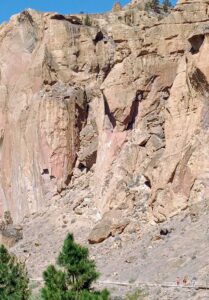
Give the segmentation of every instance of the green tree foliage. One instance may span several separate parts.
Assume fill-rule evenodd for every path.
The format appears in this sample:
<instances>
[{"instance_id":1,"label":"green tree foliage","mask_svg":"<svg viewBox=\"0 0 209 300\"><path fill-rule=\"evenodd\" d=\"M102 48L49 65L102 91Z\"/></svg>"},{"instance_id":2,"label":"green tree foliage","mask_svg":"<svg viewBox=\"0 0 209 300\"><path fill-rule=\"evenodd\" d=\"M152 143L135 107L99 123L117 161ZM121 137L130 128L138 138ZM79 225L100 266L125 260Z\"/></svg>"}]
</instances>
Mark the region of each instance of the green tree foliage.
<instances>
[{"instance_id":1,"label":"green tree foliage","mask_svg":"<svg viewBox=\"0 0 209 300\"><path fill-rule=\"evenodd\" d=\"M26 269L24 264L20 262L19 263L17 259L14 255L10 255L6 248L2 245L1 247L0 245L0 299L3 300L28 300L30 295L30 291L28 286L29 282L29 278L28 278Z\"/></svg>"},{"instance_id":2,"label":"green tree foliage","mask_svg":"<svg viewBox=\"0 0 209 300\"><path fill-rule=\"evenodd\" d=\"M150 11L152 9L151 6L151 2L146 2L145 6L145 10L148 11Z\"/></svg>"},{"instance_id":3,"label":"green tree foliage","mask_svg":"<svg viewBox=\"0 0 209 300\"><path fill-rule=\"evenodd\" d=\"M96 267L95 262L89 259L89 254L88 249L77 244L74 241L73 235L69 234L64 242L64 244L57 261L60 268L59 270L54 266L49 266L43 275L45 283L44 287L42 290L42 296L44 300L109 300L109 292L106 290L99 292L92 290L91 287L92 283L99 277L99 273L96 271Z\"/></svg>"},{"instance_id":4,"label":"green tree foliage","mask_svg":"<svg viewBox=\"0 0 209 300\"><path fill-rule=\"evenodd\" d=\"M145 6L145 10L148 11L152 10L158 13L160 12L160 4L159 0L151 0L148 2L146 2Z\"/></svg>"},{"instance_id":5,"label":"green tree foliage","mask_svg":"<svg viewBox=\"0 0 209 300\"><path fill-rule=\"evenodd\" d=\"M93 25L92 24L91 18L90 18L88 14L85 16L84 23L84 25L89 26Z\"/></svg>"},{"instance_id":6,"label":"green tree foliage","mask_svg":"<svg viewBox=\"0 0 209 300\"><path fill-rule=\"evenodd\" d=\"M155 12L159 12L159 4L160 6L159 0L151 0L151 7Z\"/></svg>"},{"instance_id":7,"label":"green tree foliage","mask_svg":"<svg viewBox=\"0 0 209 300\"><path fill-rule=\"evenodd\" d=\"M163 3L163 10L166 12L168 12L169 8L173 7L172 6L171 2L168 0L164 0Z\"/></svg>"}]
</instances>

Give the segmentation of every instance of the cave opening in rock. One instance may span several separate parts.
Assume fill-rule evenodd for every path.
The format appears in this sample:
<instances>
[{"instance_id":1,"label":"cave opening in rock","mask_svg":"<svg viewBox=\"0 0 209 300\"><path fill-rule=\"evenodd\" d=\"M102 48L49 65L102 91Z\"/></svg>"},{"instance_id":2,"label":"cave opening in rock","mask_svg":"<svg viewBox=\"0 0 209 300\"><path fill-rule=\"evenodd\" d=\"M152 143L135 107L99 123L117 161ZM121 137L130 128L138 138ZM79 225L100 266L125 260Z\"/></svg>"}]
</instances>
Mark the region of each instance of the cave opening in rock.
<instances>
[{"instance_id":1,"label":"cave opening in rock","mask_svg":"<svg viewBox=\"0 0 209 300\"><path fill-rule=\"evenodd\" d=\"M47 169L43 169L42 174L43 175L48 175L49 174L49 170Z\"/></svg>"},{"instance_id":2,"label":"cave opening in rock","mask_svg":"<svg viewBox=\"0 0 209 300\"><path fill-rule=\"evenodd\" d=\"M189 41L191 45L191 47L190 51L193 55L194 54L198 53L204 41L205 37L203 34L199 34L201 35L197 35L190 38Z\"/></svg>"},{"instance_id":3,"label":"cave opening in rock","mask_svg":"<svg viewBox=\"0 0 209 300\"><path fill-rule=\"evenodd\" d=\"M152 187L150 179L147 177L144 178L146 179L144 183L144 184L151 189Z\"/></svg>"},{"instance_id":4,"label":"cave opening in rock","mask_svg":"<svg viewBox=\"0 0 209 300\"><path fill-rule=\"evenodd\" d=\"M172 227L162 227L160 230L160 235L163 236L167 236L171 234L173 232L174 228Z\"/></svg>"},{"instance_id":5,"label":"cave opening in rock","mask_svg":"<svg viewBox=\"0 0 209 300\"><path fill-rule=\"evenodd\" d=\"M166 228L164 228L160 230L160 234L161 236L165 236L169 234L171 232Z\"/></svg>"},{"instance_id":6,"label":"cave opening in rock","mask_svg":"<svg viewBox=\"0 0 209 300\"><path fill-rule=\"evenodd\" d=\"M84 164L80 163L79 162L78 168L80 171L84 171L86 168Z\"/></svg>"},{"instance_id":7,"label":"cave opening in rock","mask_svg":"<svg viewBox=\"0 0 209 300\"><path fill-rule=\"evenodd\" d=\"M145 183L145 185L151 189L151 184L149 180L146 180Z\"/></svg>"},{"instance_id":8,"label":"cave opening in rock","mask_svg":"<svg viewBox=\"0 0 209 300\"><path fill-rule=\"evenodd\" d=\"M99 31L96 35L95 39L93 40L95 45L100 41L102 41L104 37L103 33L101 32L103 31Z\"/></svg>"}]
</instances>

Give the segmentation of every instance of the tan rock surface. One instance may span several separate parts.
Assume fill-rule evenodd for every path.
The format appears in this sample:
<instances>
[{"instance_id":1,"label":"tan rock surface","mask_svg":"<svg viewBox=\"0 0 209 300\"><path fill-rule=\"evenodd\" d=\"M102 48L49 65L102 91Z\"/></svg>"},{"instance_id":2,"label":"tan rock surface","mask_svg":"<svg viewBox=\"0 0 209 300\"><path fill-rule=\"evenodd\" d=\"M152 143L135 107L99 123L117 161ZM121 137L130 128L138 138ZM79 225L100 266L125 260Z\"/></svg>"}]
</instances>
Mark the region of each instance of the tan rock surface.
<instances>
[{"instance_id":1,"label":"tan rock surface","mask_svg":"<svg viewBox=\"0 0 209 300\"><path fill-rule=\"evenodd\" d=\"M202 172L194 150L195 132L199 130L198 137L206 136L201 129L202 110L206 109L200 89L195 86L195 76L202 76L204 89L207 85L208 70L203 58L207 52L207 37L201 47L202 40L207 32L206 28L208 17L207 2L180 2L174 10L166 17L159 21L157 16L136 8L129 8L119 11L120 19L113 13L102 16L96 15L92 16L92 22L98 26L83 26L81 16L70 16L62 17L56 14L41 14L31 10L13 17L9 23L2 26L0 34L1 38L1 117L1 191L0 196L2 211L11 210L14 220L21 220L23 216L40 210L52 196L71 186L71 178L80 172L93 170L89 188L92 192L95 205L100 215L112 208L117 208L127 201L127 213L131 211L135 195L129 196L128 187L134 176L144 176L148 179L151 190L150 204L155 221L161 221L188 206L191 188ZM188 53L191 47L195 48L196 54Z\"/></svg>"},{"instance_id":2,"label":"tan rock surface","mask_svg":"<svg viewBox=\"0 0 209 300\"><path fill-rule=\"evenodd\" d=\"M208 125L209 66L207 62L209 47L209 10L207 1L182 1L166 16L144 11L135 1L120 11L91 16L92 26L81 25L85 16L62 16L52 13L43 14L29 10L13 17L8 24L2 25L0 29L0 92L0 215L9 210L15 222L23 220L28 227L26 237L32 229L39 240L40 223L44 226L44 215L47 214L47 232L58 229L64 234L66 229L74 231L79 235L84 232L85 240L89 239L93 243L114 239L115 232L128 239L132 232L140 239L147 227L162 222L169 222L174 217L182 214L191 215L193 219L200 218L201 207L208 200L208 146L209 142ZM63 223L58 214L66 211L76 219L78 223ZM29 259L32 266L34 256Z\"/></svg>"},{"instance_id":3,"label":"tan rock surface","mask_svg":"<svg viewBox=\"0 0 209 300\"><path fill-rule=\"evenodd\" d=\"M129 224L129 220L123 216L121 215L121 211L117 210L111 210L111 211L104 214L102 221L97 225L95 226L90 235L88 239L91 244L93 244L98 243L103 241L110 236L114 236L117 234L121 234L127 226Z\"/></svg>"}]
</instances>

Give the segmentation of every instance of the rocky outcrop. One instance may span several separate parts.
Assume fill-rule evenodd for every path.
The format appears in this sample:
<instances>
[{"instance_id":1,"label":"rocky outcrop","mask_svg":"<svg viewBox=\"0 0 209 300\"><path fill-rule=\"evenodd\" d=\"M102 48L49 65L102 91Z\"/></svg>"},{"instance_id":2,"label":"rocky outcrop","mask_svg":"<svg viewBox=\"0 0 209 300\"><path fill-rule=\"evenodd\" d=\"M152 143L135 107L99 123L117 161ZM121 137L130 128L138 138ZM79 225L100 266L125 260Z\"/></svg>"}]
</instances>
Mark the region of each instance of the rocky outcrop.
<instances>
[{"instance_id":1,"label":"rocky outcrop","mask_svg":"<svg viewBox=\"0 0 209 300\"><path fill-rule=\"evenodd\" d=\"M39 211L50 204L51 198L61 202L64 195L73 191L74 203L86 203L83 199L87 196L88 204L82 206L82 214L91 211L92 223L96 225L89 237L90 242L95 243L103 240L116 232L121 233L128 225L135 224L138 229L150 222L162 222L184 210L188 210L195 201L201 201L207 198L208 184L207 168L208 126L208 105L209 77L207 64L209 13L207 1L180 1L168 16L145 11L133 1L132 5L104 15L91 15L92 26L83 25L84 16L65 16L49 13L43 14L29 10L13 17L8 24L2 25L0 31L0 68L1 72L0 85L1 93L0 104L0 213L10 210L14 220L19 221L25 216Z\"/></svg>"},{"instance_id":2,"label":"rocky outcrop","mask_svg":"<svg viewBox=\"0 0 209 300\"><path fill-rule=\"evenodd\" d=\"M11 215L9 211L5 211L3 220L1 221L0 226L0 244L2 244L7 247L12 247L19 241L23 238L23 228L22 226L13 224L13 219L12 221Z\"/></svg>"},{"instance_id":3,"label":"rocky outcrop","mask_svg":"<svg viewBox=\"0 0 209 300\"><path fill-rule=\"evenodd\" d=\"M122 6L121 6L120 2L116 2L113 7L112 10L115 14L116 11L116 13L122 10Z\"/></svg>"},{"instance_id":4,"label":"rocky outcrop","mask_svg":"<svg viewBox=\"0 0 209 300\"><path fill-rule=\"evenodd\" d=\"M127 226L129 224L129 220L121 216L121 211L117 210L111 210L111 211L105 214L104 215L102 221L96 225L94 229L92 231L88 239L91 244L98 243L103 241L110 236L114 236L117 234L121 234Z\"/></svg>"}]
</instances>

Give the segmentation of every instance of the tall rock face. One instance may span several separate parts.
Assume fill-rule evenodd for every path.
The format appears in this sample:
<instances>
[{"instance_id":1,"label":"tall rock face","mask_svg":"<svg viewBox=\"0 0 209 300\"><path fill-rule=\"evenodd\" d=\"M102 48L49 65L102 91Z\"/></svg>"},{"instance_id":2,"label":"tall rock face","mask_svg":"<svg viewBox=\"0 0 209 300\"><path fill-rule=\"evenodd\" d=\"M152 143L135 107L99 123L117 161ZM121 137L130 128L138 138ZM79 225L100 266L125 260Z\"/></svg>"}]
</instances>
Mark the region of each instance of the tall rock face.
<instances>
[{"instance_id":1,"label":"tall rock face","mask_svg":"<svg viewBox=\"0 0 209 300\"><path fill-rule=\"evenodd\" d=\"M25 214L39 210L46 200L51 198L58 190L62 190L69 183L76 160L80 144L79 134L85 126L87 122L89 107L85 85L93 91L96 83L97 69L104 69L108 67L111 54L107 54L110 48L109 43L103 47L98 48L93 40L99 32L97 28L80 27L70 23L68 20L64 21L55 15L42 15L32 11L26 11L12 19L9 24L2 26L1 31L1 144L1 205L4 210L10 210L15 218L21 217Z\"/></svg>"},{"instance_id":2,"label":"tall rock face","mask_svg":"<svg viewBox=\"0 0 209 300\"><path fill-rule=\"evenodd\" d=\"M61 202L63 191L74 191L75 201L80 201L81 179L85 182L85 188L96 210L94 220L99 221L89 238L92 243L102 240L100 227L105 238L114 232L121 232L132 223L136 227L148 221L162 222L181 211L189 208L194 202L207 200L208 186L208 121L209 70L207 62L208 48L209 9L207 1L180 1L170 14L162 17L130 6L118 12L91 16L91 26L85 26L84 15L66 16L50 13L43 14L29 10L13 17L8 24L2 25L0 29L0 96L0 214L9 210L16 221L20 221L24 216L38 211L49 204L53 197L58 197Z\"/></svg>"}]
</instances>

